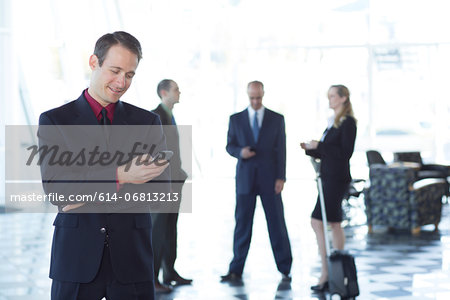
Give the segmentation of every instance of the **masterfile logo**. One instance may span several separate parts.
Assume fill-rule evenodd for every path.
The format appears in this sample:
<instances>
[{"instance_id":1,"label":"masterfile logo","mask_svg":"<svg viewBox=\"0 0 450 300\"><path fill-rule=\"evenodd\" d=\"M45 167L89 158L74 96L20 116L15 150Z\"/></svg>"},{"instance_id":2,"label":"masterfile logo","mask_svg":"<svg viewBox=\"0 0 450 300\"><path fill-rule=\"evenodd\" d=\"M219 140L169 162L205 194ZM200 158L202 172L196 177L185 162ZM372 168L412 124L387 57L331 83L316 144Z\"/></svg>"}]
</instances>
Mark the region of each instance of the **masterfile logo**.
<instances>
[{"instance_id":1,"label":"masterfile logo","mask_svg":"<svg viewBox=\"0 0 450 300\"><path fill-rule=\"evenodd\" d=\"M111 125L107 126L92 125L76 126L47 125L41 126L8 126L6 127L5 152L5 199L6 211L39 212L55 212L61 203L86 202L85 210L79 212L105 212L109 213L124 212L124 206L127 212L145 212L149 210L156 212L191 212L192 191L190 178L176 178L179 172L171 172L170 165L163 174L147 182L128 182L119 184L117 180L117 171L119 167L126 172L134 165L140 166L161 165L170 164L172 159L181 157L183 169L191 176L192 138L191 126L154 126ZM179 148L175 150L164 134L167 130L177 130L180 138ZM171 184L183 184L183 202L181 206L181 195L172 193ZM174 155L169 161L165 160L165 154Z\"/></svg>"}]
</instances>

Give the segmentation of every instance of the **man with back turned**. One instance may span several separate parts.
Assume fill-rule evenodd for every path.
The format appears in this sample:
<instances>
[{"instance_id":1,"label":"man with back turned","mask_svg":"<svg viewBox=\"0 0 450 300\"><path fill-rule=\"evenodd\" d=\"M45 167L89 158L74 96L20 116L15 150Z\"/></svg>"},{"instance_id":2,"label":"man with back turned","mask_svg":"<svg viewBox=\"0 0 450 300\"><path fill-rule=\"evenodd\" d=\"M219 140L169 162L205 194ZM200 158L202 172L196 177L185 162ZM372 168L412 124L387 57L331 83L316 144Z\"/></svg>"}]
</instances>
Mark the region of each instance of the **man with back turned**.
<instances>
[{"instance_id":1,"label":"man with back turned","mask_svg":"<svg viewBox=\"0 0 450 300\"><path fill-rule=\"evenodd\" d=\"M192 280L184 278L178 274L174 267L175 262L177 255L177 231L178 211L174 211L169 213L158 213L152 214L153 229L152 232L152 241L154 252L154 261L155 289L157 293L169 293L172 289L172 285L177 286L191 284ZM162 123L168 149L175 152L170 161L171 181L171 190L181 198L181 194L184 183L188 176L181 166L179 134L173 112L174 105L179 103L180 93L179 86L175 81L168 79L164 79L157 85L157 93L161 100L161 102L153 112L159 115ZM162 268L163 274L163 284L160 283L158 279L160 268Z\"/></svg>"}]
</instances>

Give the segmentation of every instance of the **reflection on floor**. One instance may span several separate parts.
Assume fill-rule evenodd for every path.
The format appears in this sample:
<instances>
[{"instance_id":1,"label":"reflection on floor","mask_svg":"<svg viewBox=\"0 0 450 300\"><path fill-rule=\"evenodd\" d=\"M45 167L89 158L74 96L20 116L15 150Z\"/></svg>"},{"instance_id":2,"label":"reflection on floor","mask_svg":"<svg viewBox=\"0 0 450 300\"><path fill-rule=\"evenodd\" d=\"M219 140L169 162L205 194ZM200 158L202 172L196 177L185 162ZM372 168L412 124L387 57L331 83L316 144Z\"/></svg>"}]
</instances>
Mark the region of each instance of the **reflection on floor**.
<instances>
[{"instance_id":1,"label":"reflection on floor","mask_svg":"<svg viewBox=\"0 0 450 300\"><path fill-rule=\"evenodd\" d=\"M322 299L326 296L311 294L309 287L316 283L319 272L319 260L314 236L309 224L309 215L315 203L316 192L313 180L292 180L287 182L283 196L286 219L293 250L292 283L280 284L281 275L277 272L271 251L262 207L258 204L255 216L252 244L243 277L243 285L235 286L219 283L220 275L225 274L231 257L234 205L234 184L231 179L212 181L196 180L193 184L193 213L180 215L177 269L182 276L193 278L195 282L190 286L177 287L170 295L158 295L158 299ZM439 233L431 232L432 228L425 227L419 236L413 237L407 232L388 233L379 227L373 235L367 235L367 227L360 221L345 229L347 240L346 248L355 254L361 293L359 299L421 299L450 299L450 207L445 205ZM49 290L51 282L48 278L49 257L54 215L44 214L0 214L0 300L32 300L49 299ZM365 214L358 209L352 216L353 220L363 220Z\"/></svg>"}]
</instances>

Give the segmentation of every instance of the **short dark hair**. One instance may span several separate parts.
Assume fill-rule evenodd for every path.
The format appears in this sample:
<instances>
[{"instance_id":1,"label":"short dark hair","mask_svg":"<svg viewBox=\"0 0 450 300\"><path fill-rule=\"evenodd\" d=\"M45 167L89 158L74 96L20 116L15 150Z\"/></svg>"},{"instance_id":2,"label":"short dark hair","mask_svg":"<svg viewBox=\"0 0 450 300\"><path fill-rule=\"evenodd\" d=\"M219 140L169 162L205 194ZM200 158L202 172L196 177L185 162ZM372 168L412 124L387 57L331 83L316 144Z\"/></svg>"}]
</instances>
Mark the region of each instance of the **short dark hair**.
<instances>
[{"instance_id":1,"label":"short dark hair","mask_svg":"<svg viewBox=\"0 0 450 300\"><path fill-rule=\"evenodd\" d=\"M169 91L171 87L172 82L174 82L173 80L169 79L164 79L158 84L157 88L157 92L158 96L162 99L161 92L162 90Z\"/></svg>"},{"instance_id":2,"label":"short dark hair","mask_svg":"<svg viewBox=\"0 0 450 300\"><path fill-rule=\"evenodd\" d=\"M261 86L261 87L264 92L264 86L262 82L258 81L254 80L256 81L252 81L248 83L247 89L253 84L257 84Z\"/></svg>"},{"instance_id":3,"label":"short dark hair","mask_svg":"<svg viewBox=\"0 0 450 300\"><path fill-rule=\"evenodd\" d=\"M139 42L135 37L128 33L123 31L117 31L113 33L109 33L104 35L98 39L95 45L94 53L97 57L99 62L99 66L101 67L106 57L108 50L113 46L119 44L127 49L133 53L137 56L139 62L142 57L142 51L141 46Z\"/></svg>"}]
</instances>

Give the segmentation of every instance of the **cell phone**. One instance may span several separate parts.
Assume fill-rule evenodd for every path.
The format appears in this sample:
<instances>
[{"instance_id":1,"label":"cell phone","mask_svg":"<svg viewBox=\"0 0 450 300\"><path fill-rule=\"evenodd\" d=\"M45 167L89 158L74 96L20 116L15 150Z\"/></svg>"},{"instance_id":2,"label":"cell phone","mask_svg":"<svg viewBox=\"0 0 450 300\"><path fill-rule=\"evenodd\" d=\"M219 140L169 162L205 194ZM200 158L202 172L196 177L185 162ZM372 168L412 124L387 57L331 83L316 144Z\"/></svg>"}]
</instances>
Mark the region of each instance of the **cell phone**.
<instances>
[{"instance_id":1,"label":"cell phone","mask_svg":"<svg viewBox=\"0 0 450 300\"><path fill-rule=\"evenodd\" d=\"M250 147L250 151L255 152L256 152L256 148L252 146Z\"/></svg>"},{"instance_id":2,"label":"cell phone","mask_svg":"<svg viewBox=\"0 0 450 300\"><path fill-rule=\"evenodd\" d=\"M169 161L173 155L173 151L167 150L163 150L159 152L150 160L150 163L153 162L160 160L165 160Z\"/></svg>"}]
</instances>

